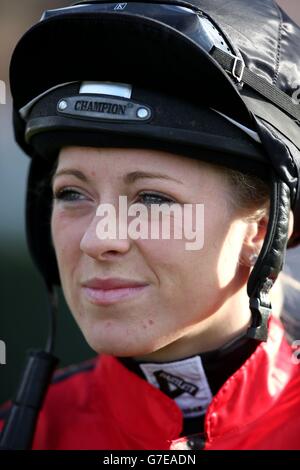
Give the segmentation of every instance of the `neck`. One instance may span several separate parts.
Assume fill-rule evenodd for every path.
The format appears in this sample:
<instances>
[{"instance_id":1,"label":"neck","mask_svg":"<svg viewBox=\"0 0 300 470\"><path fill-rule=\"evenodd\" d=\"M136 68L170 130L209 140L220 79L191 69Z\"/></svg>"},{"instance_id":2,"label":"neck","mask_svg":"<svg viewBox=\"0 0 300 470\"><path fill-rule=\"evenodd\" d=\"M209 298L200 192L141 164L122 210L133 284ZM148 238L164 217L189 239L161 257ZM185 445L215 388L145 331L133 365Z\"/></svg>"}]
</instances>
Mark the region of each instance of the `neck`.
<instances>
[{"instance_id":1,"label":"neck","mask_svg":"<svg viewBox=\"0 0 300 470\"><path fill-rule=\"evenodd\" d=\"M135 357L136 360L150 362L167 362L186 358L198 354L211 351L219 348L246 332L251 320L251 313L248 307L249 300L246 291L246 286L224 303L221 308L197 324L190 327L180 338L160 349L144 356Z\"/></svg>"}]
</instances>

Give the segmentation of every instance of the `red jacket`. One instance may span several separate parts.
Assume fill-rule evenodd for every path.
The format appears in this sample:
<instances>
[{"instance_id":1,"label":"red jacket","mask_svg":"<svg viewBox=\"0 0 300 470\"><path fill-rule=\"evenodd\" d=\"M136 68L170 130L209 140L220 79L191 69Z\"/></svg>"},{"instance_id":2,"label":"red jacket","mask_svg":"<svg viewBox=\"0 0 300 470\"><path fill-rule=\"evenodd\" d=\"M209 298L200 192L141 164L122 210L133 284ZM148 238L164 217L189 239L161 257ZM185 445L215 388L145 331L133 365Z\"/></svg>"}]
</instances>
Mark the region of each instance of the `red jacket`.
<instances>
[{"instance_id":1,"label":"red jacket","mask_svg":"<svg viewBox=\"0 0 300 470\"><path fill-rule=\"evenodd\" d=\"M182 427L182 414L175 401L137 375L130 371L112 356L105 355L78 366L57 372L53 383L49 389L44 405L40 414L33 444L33 449L69 449L136 450L141 449L156 450L183 449L186 445L185 437L178 440ZM225 383L214 397L206 413L205 426L205 449L300 449L300 366L292 361L293 351L284 338L282 327L276 320L271 319L268 343L261 343L247 361Z\"/></svg>"}]
</instances>

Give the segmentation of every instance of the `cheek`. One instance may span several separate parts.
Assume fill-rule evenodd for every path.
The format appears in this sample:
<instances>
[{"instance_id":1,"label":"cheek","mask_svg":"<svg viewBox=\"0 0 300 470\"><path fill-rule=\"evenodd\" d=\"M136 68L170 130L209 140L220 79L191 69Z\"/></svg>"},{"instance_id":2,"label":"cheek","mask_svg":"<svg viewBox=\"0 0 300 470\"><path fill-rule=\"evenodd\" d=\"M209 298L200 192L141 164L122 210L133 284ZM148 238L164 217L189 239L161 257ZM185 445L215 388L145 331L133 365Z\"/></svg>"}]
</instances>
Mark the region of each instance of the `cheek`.
<instances>
[{"instance_id":1,"label":"cheek","mask_svg":"<svg viewBox=\"0 0 300 470\"><path fill-rule=\"evenodd\" d=\"M235 221L231 226L225 239L220 252L217 267L217 271L219 282L220 288L226 287L231 281L238 281L237 276L237 269L239 265L239 260L242 249L246 231L246 225L239 221Z\"/></svg>"},{"instance_id":2,"label":"cheek","mask_svg":"<svg viewBox=\"0 0 300 470\"><path fill-rule=\"evenodd\" d=\"M222 305L227 292L219 290L219 280L216 270L217 260L217 254L213 249L209 250L189 251L185 250L185 240L151 241L140 241L140 247L151 271L155 273L158 280L158 287L151 301L152 316L155 320L154 330L160 336L169 335L169 340L172 335L180 335L184 328L190 328L211 315Z\"/></svg>"},{"instance_id":3,"label":"cheek","mask_svg":"<svg viewBox=\"0 0 300 470\"><path fill-rule=\"evenodd\" d=\"M66 215L63 211L58 208L54 208L53 211L51 221L51 230L53 243L63 284L70 280L69 277L77 266L80 255L80 242L83 236L85 226L82 220L78 218L73 218Z\"/></svg>"},{"instance_id":4,"label":"cheek","mask_svg":"<svg viewBox=\"0 0 300 470\"><path fill-rule=\"evenodd\" d=\"M207 203L205 213L204 236L204 244L202 252L202 266L206 271L207 277L214 286L216 288L220 290L227 287L232 281L235 276L239 260L239 257L246 231L246 224L241 220L236 218L233 208L226 202L225 196L223 201L219 200L218 204Z\"/></svg>"},{"instance_id":5,"label":"cheek","mask_svg":"<svg viewBox=\"0 0 300 470\"><path fill-rule=\"evenodd\" d=\"M151 270L156 276L158 280L161 305L174 312L174 319L178 314L181 318L184 310L186 319L196 316L205 317L220 305L227 295L226 287L231 288L231 282L235 275L245 228L243 224L235 223L224 204L220 204L217 209L207 204L203 226L204 243L201 249L191 250L186 249L186 239L177 240L173 239L167 240L140 240L136 242L143 256Z\"/></svg>"},{"instance_id":6,"label":"cheek","mask_svg":"<svg viewBox=\"0 0 300 470\"><path fill-rule=\"evenodd\" d=\"M136 242L143 257L151 271L156 276L158 288L157 293L160 295L155 299L157 310L161 310L170 314L174 321L179 319L184 322L197 311L200 313L200 305L203 305L203 291L207 292L208 279L206 267L204 250L196 251L187 251L185 247L186 240L174 240L140 240ZM185 311L185 315L181 314Z\"/></svg>"}]
</instances>

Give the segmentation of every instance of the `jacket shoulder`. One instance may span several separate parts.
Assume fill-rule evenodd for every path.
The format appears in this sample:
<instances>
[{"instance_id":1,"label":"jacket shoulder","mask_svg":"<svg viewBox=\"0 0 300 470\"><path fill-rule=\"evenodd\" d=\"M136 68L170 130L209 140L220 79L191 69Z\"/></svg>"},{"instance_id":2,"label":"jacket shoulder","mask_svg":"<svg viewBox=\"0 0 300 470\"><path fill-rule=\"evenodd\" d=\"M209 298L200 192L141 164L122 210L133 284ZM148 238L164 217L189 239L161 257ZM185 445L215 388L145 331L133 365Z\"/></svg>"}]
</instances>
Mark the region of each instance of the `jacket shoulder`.
<instances>
[{"instance_id":1,"label":"jacket shoulder","mask_svg":"<svg viewBox=\"0 0 300 470\"><path fill-rule=\"evenodd\" d=\"M82 393L84 388L82 384L87 383L95 368L97 363L98 357L93 358L77 364L73 364L57 370L55 371L48 389L44 405L42 409L44 408L45 404L58 398L59 398L59 404L71 397L67 392L74 389ZM8 400L0 406L0 431L4 423L8 416L12 406L12 400ZM76 400L76 395L72 395ZM77 387L80 383L82 386ZM77 397L78 399L78 392Z\"/></svg>"},{"instance_id":2,"label":"jacket shoulder","mask_svg":"<svg viewBox=\"0 0 300 470\"><path fill-rule=\"evenodd\" d=\"M98 357L95 357L77 364L73 364L57 370L55 372L51 381L51 385L53 385L70 380L74 379L82 374L87 374L95 369Z\"/></svg>"},{"instance_id":3,"label":"jacket shoulder","mask_svg":"<svg viewBox=\"0 0 300 470\"><path fill-rule=\"evenodd\" d=\"M54 373L51 383L48 389L44 404L42 410L49 407L54 410L63 409L64 405L73 406L80 405L87 401L89 392L94 376L94 372L99 357L95 357L88 360L77 364L73 364L58 370Z\"/></svg>"}]
</instances>

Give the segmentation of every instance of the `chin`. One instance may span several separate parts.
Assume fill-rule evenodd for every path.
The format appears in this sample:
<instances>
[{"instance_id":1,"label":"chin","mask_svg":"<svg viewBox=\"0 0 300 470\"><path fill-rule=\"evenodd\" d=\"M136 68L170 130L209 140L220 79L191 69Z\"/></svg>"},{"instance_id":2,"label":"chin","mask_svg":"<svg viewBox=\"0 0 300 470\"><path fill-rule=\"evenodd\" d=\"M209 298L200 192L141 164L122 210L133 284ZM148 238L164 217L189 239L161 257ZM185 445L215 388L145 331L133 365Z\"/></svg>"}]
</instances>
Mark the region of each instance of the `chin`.
<instances>
[{"instance_id":1,"label":"chin","mask_svg":"<svg viewBox=\"0 0 300 470\"><path fill-rule=\"evenodd\" d=\"M87 335L85 338L90 347L98 354L106 354L114 356L124 357L128 357L143 356L153 353L157 348L153 344L142 342L142 344L137 344L135 339L133 339L131 344L129 341L120 340L120 338L103 338L103 336L100 337Z\"/></svg>"}]
</instances>

